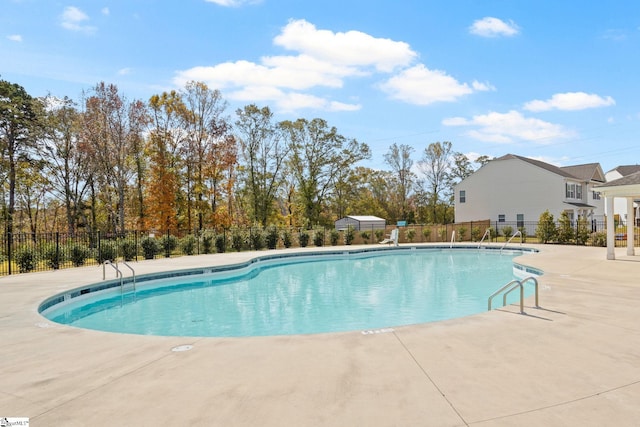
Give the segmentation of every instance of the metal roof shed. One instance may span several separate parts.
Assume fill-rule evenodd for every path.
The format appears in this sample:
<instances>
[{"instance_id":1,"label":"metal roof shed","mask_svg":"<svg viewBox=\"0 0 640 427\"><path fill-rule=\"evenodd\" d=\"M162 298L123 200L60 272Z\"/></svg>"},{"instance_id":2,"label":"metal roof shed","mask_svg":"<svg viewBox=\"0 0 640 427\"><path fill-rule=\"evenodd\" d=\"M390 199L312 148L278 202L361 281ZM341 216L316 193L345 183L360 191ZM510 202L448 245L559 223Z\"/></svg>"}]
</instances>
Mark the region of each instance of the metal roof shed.
<instances>
[{"instance_id":1,"label":"metal roof shed","mask_svg":"<svg viewBox=\"0 0 640 427\"><path fill-rule=\"evenodd\" d=\"M384 229L386 225L386 220L375 216L347 216L336 221L335 222L335 228L338 230L345 230L350 227L357 231L363 230L367 230Z\"/></svg>"}]
</instances>

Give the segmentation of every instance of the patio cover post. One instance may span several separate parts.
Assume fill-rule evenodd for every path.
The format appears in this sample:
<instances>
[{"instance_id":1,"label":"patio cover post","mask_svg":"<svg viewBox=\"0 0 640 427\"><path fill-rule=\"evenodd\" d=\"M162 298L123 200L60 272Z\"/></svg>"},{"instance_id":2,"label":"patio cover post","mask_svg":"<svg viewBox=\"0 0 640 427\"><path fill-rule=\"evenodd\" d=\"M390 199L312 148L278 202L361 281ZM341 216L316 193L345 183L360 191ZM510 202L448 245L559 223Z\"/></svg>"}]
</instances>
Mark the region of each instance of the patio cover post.
<instances>
[{"instance_id":1,"label":"patio cover post","mask_svg":"<svg viewBox=\"0 0 640 427\"><path fill-rule=\"evenodd\" d=\"M635 255L634 247L635 241L635 222L633 205L634 203L634 197L626 197L627 207L627 255L631 256Z\"/></svg>"},{"instance_id":2,"label":"patio cover post","mask_svg":"<svg viewBox=\"0 0 640 427\"><path fill-rule=\"evenodd\" d=\"M605 196L606 203L606 207L607 215L606 219L607 239L606 237L607 245L607 260L615 260L615 246L614 223L614 196Z\"/></svg>"}]
</instances>

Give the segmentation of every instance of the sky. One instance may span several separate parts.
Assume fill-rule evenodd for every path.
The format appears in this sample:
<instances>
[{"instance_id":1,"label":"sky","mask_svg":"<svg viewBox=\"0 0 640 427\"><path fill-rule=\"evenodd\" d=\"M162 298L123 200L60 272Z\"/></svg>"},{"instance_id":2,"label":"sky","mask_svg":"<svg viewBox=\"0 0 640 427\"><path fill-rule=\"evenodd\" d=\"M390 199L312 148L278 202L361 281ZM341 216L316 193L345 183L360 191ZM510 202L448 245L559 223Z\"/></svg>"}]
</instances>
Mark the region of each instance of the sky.
<instances>
[{"instance_id":1,"label":"sky","mask_svg":"<svg viewBox=\"0 0 640 427\"><path fill-rule=\"evenodd\" d=\"M233 121L237 109L249 104L270 107L277 121L322 118L344 136L369 144L373 156L362 165L385 170L384 155L393 143L412 146L416 163L429 143L451 141L453 150L474 159L481 155L497 157L510 153L542 160L560 166L599 162L605 172L619 165L640 164L640 3L636 0L591 1L565 0L439 0L394 1L376 0L309 1L291 0L122 0L116 1L0 0L0 78L23 86L31 96L66 96L77 100L99 82L113 83L130 101L181 88L189 81L200 81L221 92L228 105L226 112Z\"/></svg>"}]
</instances>

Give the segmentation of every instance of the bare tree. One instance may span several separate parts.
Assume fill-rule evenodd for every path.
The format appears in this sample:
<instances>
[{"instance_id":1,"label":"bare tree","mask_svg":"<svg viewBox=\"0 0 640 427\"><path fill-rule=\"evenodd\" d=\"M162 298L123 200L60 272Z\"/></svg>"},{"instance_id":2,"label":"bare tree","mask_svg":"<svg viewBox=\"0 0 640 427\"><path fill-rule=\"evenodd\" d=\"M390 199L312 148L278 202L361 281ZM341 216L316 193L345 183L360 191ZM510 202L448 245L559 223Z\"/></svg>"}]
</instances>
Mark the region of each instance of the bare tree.
<instances>
[{"instance_id":1,"label":"bare tree","mask_svg":"<svg viewBox=\"0 0 640 427\"><path fill-rule=\"evenodd\" d=\"M400 219L407 219L408 211L408 198L415 181L415 176L411 170L413 163L411 156L413 149L412 147L404 144L398 145L395 143L389 147L389 151L384 156L385 162L390 166L394 175L395 187L393 190L392 196L397 199L400 206Z\"/></svg>"}]
</instances>

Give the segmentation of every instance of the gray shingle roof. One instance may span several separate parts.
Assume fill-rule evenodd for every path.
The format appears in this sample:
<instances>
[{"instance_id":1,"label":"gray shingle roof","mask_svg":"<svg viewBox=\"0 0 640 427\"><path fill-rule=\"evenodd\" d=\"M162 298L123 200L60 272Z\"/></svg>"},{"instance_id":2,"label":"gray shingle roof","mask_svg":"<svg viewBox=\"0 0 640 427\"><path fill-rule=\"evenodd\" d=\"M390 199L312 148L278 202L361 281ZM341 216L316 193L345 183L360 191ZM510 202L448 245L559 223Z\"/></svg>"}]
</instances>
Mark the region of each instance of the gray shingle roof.
<instances>
[{"instance_id":1,"label":"gray shingle roof","mask_svg":"<svg viewBox=\"0 0 640 427\"><path fill-rule=\"evenodd\" d=\"M567 178L580 179L562 168L537 160L524 157L512 154L508 154L493 160L496 161L514 159L518 159L526 162L556 174Z\"/></svg>"},{"instance_id":2,"label":"gray shingle roof","mask_svg":"<svg viewBox=\"0 0 640 427\"><path fill-rule=\"evenodd\" d=\"M612 169L616 171L621 174L619 175L625 176L638 172L640 172L640 165L622 165Z\"/></svg>"},{"instance_id":3,"label":"gray shingle roof","mask_svg":"<svg viewBox=\"0 0 640 427\"><path fill-rule=\"evenodd\" d=\"M636 185L640 184L640 171L624 176L620 178L595 187L595 188L604 187L624 186L627 185Z\"/></svg>"},{"instance_id":4,"label":"gray shingle roof","mask_svg":"<svg viewBox=\"0 0 640 427\"><path fill-rule=\"evenodd\" d=\"M590 163L586 164L569 166L562 167L561 169L580 179L584 181L594 181L605 182L605 178L603 174L599 163Z\"/></svg>"}]
</instances>

